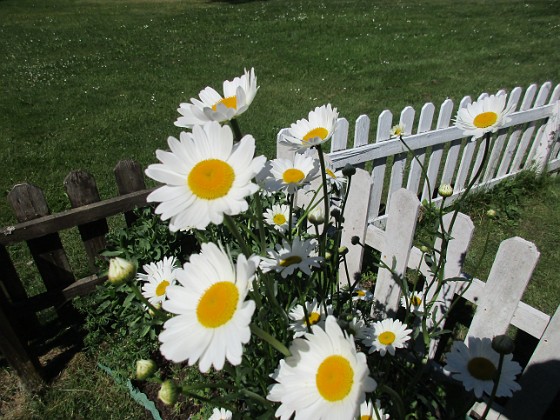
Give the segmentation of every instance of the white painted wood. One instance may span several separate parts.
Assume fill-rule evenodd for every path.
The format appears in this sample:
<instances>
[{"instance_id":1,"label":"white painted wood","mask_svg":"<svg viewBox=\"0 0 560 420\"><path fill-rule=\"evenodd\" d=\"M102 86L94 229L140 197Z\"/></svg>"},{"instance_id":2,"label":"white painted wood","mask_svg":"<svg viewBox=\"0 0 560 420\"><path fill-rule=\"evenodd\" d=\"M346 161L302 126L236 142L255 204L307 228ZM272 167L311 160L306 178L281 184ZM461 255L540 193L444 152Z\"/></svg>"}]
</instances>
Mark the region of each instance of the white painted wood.
<instances>
[{"instance_id":1,"label":"white painted wood","mask_svg":"<svg viewBox=\"0 0 560 420\"><path fill-rule=\"evenodd\" d=\"M466 214L458 213L453 227L451 224L453 217L453 213L449 213L444 216L443 221L447 232L449 232L453 239L449 241L447 252L447 256L444 267L444 279L446 279L460 276L462 272L464 261L474 230L474 225L471 219ZM449 282L444 284L439 294L436 298L435 311L431 321L438 324L446 316L453 301L458 284L457 282ZM430 358L434 357L440 340L434 339L430 344L429 354ZM425 301L431 301L434 296L434 289L428 291ZM439 237L435 244L435 249L441 250L442 242Z\"/></svg>"},{"instance_id":2,"label":"white painted wood","mask_svg":"<svg viewBox=\"0 0 560 420\"><path fill-rule=\"evenodd\" d=\"M389 197L396 191L402 187L403 187L403 183L404 175L408 152L403 152L398 154L394 155L393 165L392 165L389 185L388 196ZM409 106L404 108L401 114L399 123L404 126L403 141L406 142L406 137L411 134L414 121L415 111L412 107ZM387 212L389 212L390 199L387 199Z\"/></svg>"},{"instance_id":3,"label":"white painted wood","mask_svg":"<svg viewBox=\"0 0 560 420\"><path fill-rule=\"evenodd\" d=\"M438 144L433 146L428 165L427 172L427 180L425 180L422 195L422 200L430 200L435 190L437 190L437 178L443 154L443 143ZM453 103L450 99L446 99L441 105L436 128L437 130L449 127L450 122L453 110Z\"/></svg>"},{"instance_id":4,"label":"white painted wood","mask_svg":"<svg viewBox=\"0 0 560 420\"><path fill-rule=\"evenodd\" d=\"M476 153L476 158L471 170L469 178L469 182L471 182L483 164L484 155L486 144L489 140L484 137L482 139L478 139L475 143L479 146ZM480 184L483 180L479 178L475 184L476 185ZM489 142L492 143L492 139L491 138ZM492 145L490 144L490 149Z\"/></svg>"},{"instance_id":5,"label":"white painted wood","mask_svg":"<svg viewBox=\"0 0 560 420\"><path fill-rule=\"evenodd\" d=\"M515 237L506 240L501 243L484 289L484 293L478 301L476 311L470 326L466 340L470 337L492 337L505 333L510 323L540 255L535 245L519 237Z\"/></svg>"},{"instance_id":6,"label":"white painted wood","mask_svg":"<svg viewBox=\"0 0 560 420\"><path fill-rule=\"evenodd\" d=\"M333 135L331 139L331 152L342 150L346 150L348 138L349 125L348 121L344 118L338 118L336 128Z\"/></svg>"},{"instance_id":7,"label":"white painted wood","mask_svg":"<svg viewBox=\"0 0 560 420\"><path fill-rule=\"evenodd\" d=\"M426 150L424 147L416 150L414 154L415 156L411 161L407 184L407 189L417 194L422 175L422 170L421 165L424 165ZM426 103L422 108L418 124L417 133L423 133L431 130L432 123L435 110L435 106L431 103Z\"/></svg>"},{"instance_id":8,"label":"white painted wood","mask_svg":"<svg viewBox=\"0 0 560 420\"><path fill-rule=\"evenodd\" d=\"M519 419L542 418L560 389L560 305L547 327L521 377L519 381L521 388L506 405L504 415L511 420Z\"/></svg>"},{"instance_id":9,"label":"white painted wood","mask_svg":"<svg viewBox=\"0 0 560 420\"><path fill-rule=\"evenodd\" d=\"M361 115L356 119L355 130L354 143L353 147L355 148L363 146L368 144L370 125L370 118L366 115Z\"/></svg>"},{"instance_id":10,"label":"white painted wood","mask_svg":"<svg viewBox=\"0 0 560 420\"><path fill-rule=\"evenodd\" d=\"M384 181L386 166L386 156L381 159L373 159L372 180L372 187L370 199L368 220L375 219L379 214L383 193ZM379 115L378 120L375 144L381 146L389 139L392 126L392 113L386 109ZM371 146L363 146L362 148L353 150L364 150ZM366 162L367 160L362 161Z\"/></svg>"},{"instance_id":11,"label":"white painted wood","mask_svg":"<svg viewBox=\"0 0 560 420\"><path fill-rule=\"evenodd\" d=\"M527 149L530 140L534 130L534 126L530 126L525 130L524 130L511 166L510 172L515 172L519 171ZM525 94L524 100L531 104L530 106L532 107L533 100L537 92L537 88L536 84L531 84L528 88Z\"/></svg>"},{"instance_id":12,"label":"white painted wood","mask_svg":"<svg viewBox=\"0 0 560 420\"><path fill-rule=\"evenodd\" d=\"M292 160L296 152L294 148L287 143L283 141L284 137L289 133L289 129L285 128L279 131L277 136L276 151L276 157L279 158L289 159Z\"/></svg>"},{"instance_id":13,"label":"white painted wood","mask_svg":"<svg viewBox=\"0 0 560 420\"><path fill-rule=\"evenodd\" d=\"M392 268L394 273L402 279L405 272L415 230L420 202L413 193L405 189L400 189L391 196L391 212L388 217L385 236L392 239L386 242L381 252L381 262ZM378 272L378 276L374 293L374 298L386 316L394 316L399 306L400 292L400 286L396 283L390 270L381 267Z\"/></svg>"},{"instance_id":14,"label":"white painted wood","mask_svg":"<svg viewBox=\"0 0 560 420\"><path fill-rule=\"evenodd\" d=\"M536 169L535 155L540 144L543 140L545 125L534 125L539 128L537 128L533 141L531 143L529 152L527 153L527 157L523 166L523 169ZM546 153L546 149L542 152ZM542 157L546 159L546 156Z\"/></svg>"},{"instance_id":15,"label":"white painted wood","mask_svg":"<svg viewBox=\"0 0 560 420\"><path fill-rule=\"evenodd\" d=\"M347 266L350 278L348 278L344 269L340 269L339 283L341 286L348 285L349 279L352 283L354 273L361 272L362 263L364 250L362 246L351 244L351 239L354 235L360 238L361 243L365 243L365 238L368 222L367 218L369 201L367 198L371 191L371 178L369 173L363 169L357 168L356 173L352 178L344 216L345 220L341 240L341 245L347 247L349 251L346 257Z\"/></svg>"}]
</instances>

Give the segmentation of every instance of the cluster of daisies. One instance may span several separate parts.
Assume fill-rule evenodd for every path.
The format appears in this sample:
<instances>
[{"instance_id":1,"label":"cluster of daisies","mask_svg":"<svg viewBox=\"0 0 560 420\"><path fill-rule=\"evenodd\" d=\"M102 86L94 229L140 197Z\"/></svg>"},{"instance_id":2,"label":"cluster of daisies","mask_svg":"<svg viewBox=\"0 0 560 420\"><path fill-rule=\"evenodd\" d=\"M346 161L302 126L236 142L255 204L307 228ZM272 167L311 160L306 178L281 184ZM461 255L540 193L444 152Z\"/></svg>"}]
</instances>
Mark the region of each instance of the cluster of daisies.
<instances>
[{"instance_id":1,"label":"cluster of daisies","mask_svg":"<svg viewBox=\"0 0 560 420\"><path fill-rule=\"evenodd\" d=\"M317 238L312 235L291 235L298 231L297 217L288 199L308 187L316 178L326 179L333 196L343 194L348 178L328 164L321 169L313 150L332 138L337 126L338 111L329 104L315 109L305 118L293 123L283 141L297 151L291 159L279 158L268 161L264 156L255 156L255 139L250 135L241 135L235 119L249 108L258 90L255 72L251 69L233 80L223 82L223 95L210 87L203 89L196 98L180 105L176 125L187 129L178 138L168 137L169 151L157 150L156 155L160 163L150 165L146 170L147 176L162 184L148 196L148 201L158 203L155 212L168 222L171 231L206 230L210 224L219 225L229 218L246 212L249 208L248 198L261 190L263 197L285 197L263 210L262 219L280 241L265 251L267 255L238 255L235 260L221 244L201 243L201 249L182 265L173 257L142 266L144 272L136 274L143 295L152 308L164 310L169 316L159 336L161 354L169 361L196 364L201 372L223 369L226 362L235 366L242 364L245 346L249 343L255 327L252 321L258 303L252 294L261 275L276 275L278 282L295 278L308 279L327 262L325 254L319 256ZM398 350L410 346L412 329L398 319L389 318L372 321L356 309L348 321L339 321L332 306L309 295L310 301L291 302L287 317L292 338L284 359L280 359L266 398L279 404L275 415L282 419L298 418L337 419L388 419L374 393L378 384L371 375L365 352L396 356ZM479 397L484 393L490 394L495 383L499 357L486 341L469 340L465 343L456 343L448 356L446 370ZM486 98L459 111L456 123L467 135L477 137L496 130L509 120L504 96ZM518 388L514 380L520 368L507 357L501 373L497 396L509 395ZM402 298L403 306L420 317L423 313L423 295L416 293ZM321 202L310 206L305 214L312 223L320 224L330 217ZM373 302L372 291L353 286L351 301ZM115 259L110 268L115 278L126 271L123 261ZM211 419L227 419L233 416L229 410L215 408ZM393 135L401 136L405 131L404 126L395 126Z\"/></svg>"}]
</instances>

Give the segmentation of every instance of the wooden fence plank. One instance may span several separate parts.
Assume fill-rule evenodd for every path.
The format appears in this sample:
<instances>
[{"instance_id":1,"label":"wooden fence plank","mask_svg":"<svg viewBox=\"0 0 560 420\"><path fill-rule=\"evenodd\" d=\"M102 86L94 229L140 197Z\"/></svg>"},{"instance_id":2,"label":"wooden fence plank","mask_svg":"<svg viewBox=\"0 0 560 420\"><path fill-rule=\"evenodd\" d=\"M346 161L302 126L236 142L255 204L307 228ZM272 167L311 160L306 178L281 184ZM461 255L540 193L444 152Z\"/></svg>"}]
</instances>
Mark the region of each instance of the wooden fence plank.
<instances>
[{"instance_id":1,"label":"wooden fence plank","mask_svg":"<svg viewBox=\"0 0 560 420\"><path fill-rule=\"evenodd\" d=\"M513 420L523 420L532 418L539 419L543 417L552 402L560 390L560 357L558 352L560 348L560 305L547 327L521 377L519 381L521 388L507 404L504 413L507 418Z\"/></svg>"},{"instance_id":2,"label":"wooden fence plank","mask_svg":"<svg viewBox=\"0 0 560 420\"><path fill-rule=\"evenodd\" d=\"M406 188L411 191L418 193L418 189L422 176L422 170L421 166L424 164L426 153L426 148L416 149L414 155L416 156L411 161L408 179ZM422 108L418 124L417 133L423 133L431 130L431 127L435 110L435 106L431 103L426 103Z\"/></svg>"},{"instance_id":3,"label":"wooden fence plank","mask_svg":"<svg viewBox=\"0 0 560 420\"><path fill-rule=\"evenodd\" d=\"M353 147L355 148L363 146L368 144L370 125L370 118L366 115L361 115L356 119L354 142Z\"/></svg>"},{"instance_id":4,"label":"wooden fence plank","mask_svg":"<svg viewBox=\"0 0 560 420\"><path fill-rule=\"evenodd\" d=\"M403 186L403 182L404 174L408 152L403 152L398 154L394 155L389 184L388 196L391 195ZM411 134L415 115L415 110L410 106L404 108L401 114L399 123L404 126L404 135L407 136ZM389 210L390 200L387 200L387 213Z\"/></svg>"},{"instance_id":5,"label":"wooden fence plank","mask_svg":"<svg viewBox=\"0 0 560 420\"><path fill-rule=\"evenodd\" d=\"M370 220L375 218L380 214L380 210L383 192L385 174L386 164L386 158L373 160L372 179L372 187L370 196L369 211L368 219ZM389 139L392 120L392 113L386 109L379 115L377 127L376 144L383 142ZM366 148L365 145L361 150Z\"/></svg>"},{"instance_id":6,"label":"wooden fence plank","mask_svg":"<svg viewBox=\"0 0 560 420\"><path fill-rule=\"evenodd\" d=\"M391 196L391 211L387 217L386 237L392 239L385 241L384 249L382 249L381 262L392 268L401 281L404 277L415 230L420 203L416 195L405 189L400 189ZM396 282L390 270L380 267L374 293L374 297L381 310L389 317L394 316L399 306L399 300L401 291L400 287Z\"/></svg>"},{"instance_id":7,"label":"wooden fence plank","mask_svg":"<svg viewBox=\"0 0 560 420\"><path fill-rule=\"evenodd\" d=\"M92 175L84 171L72 171L64 180L64 186L72 207L75 208L101 201L96 183ZM105 219L98 220L78 225L78 229L86 251L90 273L97 272L96 261L100 252L106 247L105 236L109 231L107 223Z\"/></svg>"},{"instance_id":8,"label":"wooden fence plank","mask_svg":"<svg viewBox=\"0 0 560 420\"><path fill-rule=\"evenodd\" d=\"M122 160L118 162L113 171L115 176L119 195L125 195L129 193L145 190L146 187L143 170L142 166L137 162L132 160ZM132 211L125 211L124 213L127 226L131 226L135 222L136 217Z\"/></svg>"},{"instance_id":9,"label":"wooden fence plank","mask_svg":"<svg viewBox=\"0 0 560 420\"><path fill-rule=\"evenodd\" d=\"M492 337L505 333L510 323L540 255L535 245L519 237L515 237L503 241L500 245L482 295L477 303L477 308L469 329L468 337Z\"/></svg>"},{"instance_id":10,"label":"wooden fence plank","mask_svg":"<svg viewBox=\"0 0 560 420\"><path fill-rule=\"evenodd\" d=\"M331 152L342 150L345 150L347 147L349 127L348 121L344 118L338 118L336 128L331 140Z\"/></svg>"}]
</instances>

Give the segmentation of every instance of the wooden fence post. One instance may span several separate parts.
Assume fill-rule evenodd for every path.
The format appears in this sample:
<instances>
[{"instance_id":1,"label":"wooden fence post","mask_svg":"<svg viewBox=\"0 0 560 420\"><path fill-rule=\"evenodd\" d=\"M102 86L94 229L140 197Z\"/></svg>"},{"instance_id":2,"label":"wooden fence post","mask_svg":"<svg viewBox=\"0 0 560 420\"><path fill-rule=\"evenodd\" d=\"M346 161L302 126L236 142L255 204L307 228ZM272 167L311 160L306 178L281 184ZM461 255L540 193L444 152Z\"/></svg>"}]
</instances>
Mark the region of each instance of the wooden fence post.
<instances>
[{"instance_id":1,"label":"wooden fence post","mask_svg":"<svg viewBox=\"0 0 560 420\"><path fill-rule=\"evenodd\" d=\"M382 248L381 262L392 268L401 281L404 281L409 256L416 225L420 202L414 193L405 189L400 189L391 196L391 211L387 219L384 250ZM379 268L374 294L374 298L380 307L389 317L394 316L398 308L401 289L395 280L390 270L383 268Z\"/></svg>"},{"instance_id":2,"label":"wooden fence post","mask_svg":"<svg viewBox=\"0 0 560 420\"><path fill-rule=\"evenodd\" d=\"M142 166L138 162L131 160L120 160L114 168L114 172L119 194L122 195L142 190L146 188ZM124 212L127 226L131 226L137 218L132 211Z\"/></svg>"}]
</instances>

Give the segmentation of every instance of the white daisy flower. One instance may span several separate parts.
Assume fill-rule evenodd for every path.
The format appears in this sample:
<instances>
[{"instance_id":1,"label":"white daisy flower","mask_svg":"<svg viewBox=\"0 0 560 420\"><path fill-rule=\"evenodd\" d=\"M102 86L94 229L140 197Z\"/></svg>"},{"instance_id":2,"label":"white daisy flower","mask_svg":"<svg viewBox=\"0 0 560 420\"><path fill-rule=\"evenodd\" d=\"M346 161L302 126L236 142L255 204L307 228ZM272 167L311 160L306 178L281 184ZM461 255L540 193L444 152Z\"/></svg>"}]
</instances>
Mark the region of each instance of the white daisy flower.
<instances>
[{"instance_id":1,"label":"white daisy flower","mask_svg":"<svg viewBox=\"0 0 560 420\"><path fill-rule=\"evenodd\" d=\"M361 287L357 287L353 290L352 295L352 300L355 301L361 300L364 301L369 301L373 300L373 293L369 290Z\"/></svg>"},{"instance_id":2,"label":"white daisy flower","mask_svg":"<svg viewBox=\"0 0 560 420\"><path fill-rule=\"evenodd\" d=\"M390 132L390 136L393 137L400 137L400 136L405 134L405 126L403 123L399 123L391 128Z\"/></svg>"},{"instance_id":3,"label":"white daisy flower","mask_svg":"<svg viewBox=\"0 0 560 420\"><path fill-rule=\"evenodd\" d=\"M266 223L272 226L277 230L283 233L288 230L288 228L290 217L290 211L288 205L284 205L274 204L271 209L267 209L263 215Z\"/></svg>"},{"instance_id":4,"label":"white daisy flower","mask_svg":"<svg viewBox=\"0 0 560 420\"><path fill-rule=\"evenodd\" d=\"M446 354L447 363L443 369L450 373L454 379L461 381L467 391L473 390L477 398L481 398L484 393L490 395L494 385L494 379L497 374L497 370L499 359L499 354L492 347L490 338L482 338L468 337L468 345L461 341L454 342L451 351ZM521 366L516 362L512 360L512 354L504 355L504 358L502 369L499 380L496 396L501 397L511 397L513 392L521 389L520 385L515 381L516 377L521 371Z\"/></svg>"},{"instance_id":5,"label":"white daisy flower","mask_svg":"<svg viewBox=\"0 0 560 420\"><path fill-rule=\"evenodd\" d=\"M507 95L494 95L488 96L479 101L474 102L458 110L455 123L458 128L462 129L465 136L473 136L473 140L481 137L488 132L494 133L512 119L508 116L514 111L510 108L506 108L506 101Z\"/></svg>"},{"instance_id":6,"label":"white daisy flower","mask_svg":"<svg viewBox=\"0 0 560 420\"><path fill-rule=\"evenodd\" d=\"M423 293L412 292L407 296L402 295L401 300L401 305L405 308L409 307L410 312L416 315L422 315L424 310L423 297L424 299Z\"/></svg>"},{"instance_id":7,"label":"white daisy flower","mask_svg":"<svg viewBox=\"0 0 560 420\"><path fill-rule=\"evenodd\" d=\"M232 412L223 408L214 408L213 411L212 416L208 419L211 420L229 420L233 419L233 415Z\"/></svg>"},{"instance_id":8,"label":"white daisy flower","mask_svg":"<svg viewBox=\"0 0 560 420\"><path fill-rule=\"evenodd\" d=\"M166 297L166 290L169 285L175 284L176 280L177 260L173 257L164 257L162 260L154 263L150 263L143 266L144 273L138 273L137 278L144 283L142 287L142 295L153 305L157 305L164 301Z\"/></svg>"},{"instance_id":9,"label":"white daisy flower","mask_svg":"<svg viewBox=\"0 0 560 420\"><path fill-rule=\"evenodd\" d=\"M211 122L201 126L194 126L192 133L181 132L180 141L172 137L167 139L171 152L159 150L155 153L161 163L150 165L145 172L148 177L165 184L148 195L147 202L160 202L156 209L156 213L161 215L162 220L170 219L170 230L175 231L192 227L204 230L209 223L222 224L224 214L236 215L249 209L245 198L258 190L258 186L250 181L261 169L267 159L263 156L254 158L255 148L255 139L249 135L243 137L239 143L233 145L233 135L231 129L216 122Z\"/></svg>"},{"instance_id":10,"label":"white daisy flower","mask_svg":"<svg viewBox=\"0 0 560 420\"><path fill-rule=\"evenodd\" d=\"M329 186L338 192L342 192L347 183L347 178L343 175L342 170L335 171L331 168L327 167L325 169L326 175L326 179Z\"/></svg>"},{"instance_id":11,"label":"white daisy flower","mask_svg":"<svg viewBox=\"0 0 560 420\"><path fill-rule=\"evenodd\" d=\"M292 160L282 158L278 158L270 161L270 173L271 177L267 179L267 189L274 190L282 190L290 194L294 194L300 188L313 180L317 174L319 167L317 160L311 157L300 154L296 154Z\"/></svg>"},{"instance_id":12,"label":"white daisy flower","mask_svg":"<svg viewBox=\"0 0 560 420\"><path fill-rule=\"evenodd\" d=\"M411 329L406 329L408 328L397 319L388 318L381 321L378 321L373 324L373 328L372 337L364 341L365 346L370 346L369 353L378 351L382 357L388 352L392 355L395 355L395 349L404 347L405 344L410 338Z\"/></svg>"},{"instance_id":13,"label":"white daisy flower","mask_svg":"<svg viewBox=\"0 0 560 420\"><path fill-rule=\"evenodd\" d=\"M306 274L311 276L311 267L320 267L323 258L316 256L316 251L317 243L315 239L303 240L296 236L291 244L284 240L282 241L282 245L277 244L274 250L268 250L269 258L263 257L260 266L264 273L273 270L280 273L283 279L292 274L297 268Z\"/></svg>"},{"instance_id":14,"label":"white daisy flower","mask_svg":"<svg viewBox=\"0 0 560 420\"><path fill-rule=\"evenodd\" d=\"M289 329L294 331L294 338L300 337L308 332L308 326L317 325L323 328L327 317L327 316L333 314L333 310L332 305L327 305L326 310L323 304L314 299L312 302L305 302L305 307L308 316L306 319L304 308L303 306L298 304L289 312L288 316L293 322L289 324Z\"/></svg>"},{"instance_id":15,"label":"white daisy flower","mask_svg":"<svg viewBox=\"0 0 560 420\"><path fill-rule=\"evenodd\" d=\"M305 334L305 338L296 338L290 347L291 356L281 360L278 368L272 376L278 382L270 387L267 399L281 403L274 415L282 420L289 420L295 412L295 419L331 419L335 420L352 419L359 413L359 406L365 399L365 393L375 390L377 383L370 377L365 354L357 351L352 337L348 337L341 329L333 316L328 316L324 330L316 325L312 326L312 333Z\"/></svg>"},{"instance_id":16,"label":"white daisy flower","mask_svg":"<svg viewBox=\"0 0 560 420\"><path fill-rule=\"evenodd\" d=\"M239 365L242 359L243 345L248 343L251 335L249 327L256 303L245 299L257 267L254 259L247 259L243 254L239 255L235 266L226 252L213 243L206 243L201 245L201 253L192 255L189 262L184 265L184 269L178 272L177 278L180 285L169 286L167 292L168 299L163 302L163 310L178 315L166 321L159 337L161 343L160 350L163 356L172 361L178 363L187 360L191 366L198 361L200 372L207 372L211 366L218 370L222 369L226 359L233 365Z\"/></svg>"},{"instance_id":17,"label":"white daisy flower","mask_svg":"<svg viewBox=\"0 0 560 420\"><path fill-rule=\"evenodd\" d=\"M289 144L298 149L302 150L324 143L331 138L335 130L338 117L337 109L328 104L316 108L308 113L308 119L302 119L292 124L287 135L284 138L284 142Z\"/></svg>"},{"instance_id":18,"label":"white daisy flower","mask_svg":"<svg viewBox=\"0 0 560 420\"><path fill-rule=\"evenodd\" d=\"M369 326L360 315L359 317L354 316L350 322L348 323L347 328L348 332L353 335L356 340L366 340L372 338L372 330Z\"/></svg>"},{"instance_id":19,"label":"white daisy flower","mask_svg":"<svg viewBox=\"0 0 560 420\"><path fill-rule=\"evenodd\" d=\"M200 125L210 121L223 122L228 121L244 113L252 102L258 89L257 84L257 80L253 68L249 71L245 70L243 75L232 80L223 82L223 96L211 87L207 87L199 93L199 99L191 98L190 103L181 103L178 111L182 116L176 120L175 125L181 127L191 128L195 125Z\"/></svg>"},{"instance_id":20,"label":"white daisy flower","mask_svg":"<svg viewBox=\"0 0 560 420\"><path fill-rule=\"evenodd\" d=\"M380 401L376 400L375 406L369 401L364 401L360 406L360 420L387 420L391 417L387 414L385 414L380 405Z\"/></svg>"}]
</instances>

